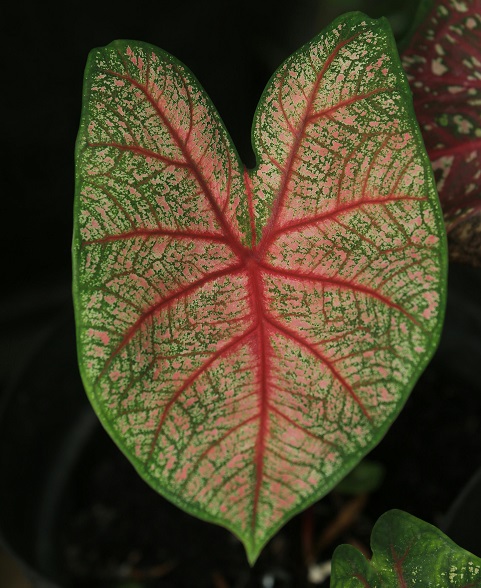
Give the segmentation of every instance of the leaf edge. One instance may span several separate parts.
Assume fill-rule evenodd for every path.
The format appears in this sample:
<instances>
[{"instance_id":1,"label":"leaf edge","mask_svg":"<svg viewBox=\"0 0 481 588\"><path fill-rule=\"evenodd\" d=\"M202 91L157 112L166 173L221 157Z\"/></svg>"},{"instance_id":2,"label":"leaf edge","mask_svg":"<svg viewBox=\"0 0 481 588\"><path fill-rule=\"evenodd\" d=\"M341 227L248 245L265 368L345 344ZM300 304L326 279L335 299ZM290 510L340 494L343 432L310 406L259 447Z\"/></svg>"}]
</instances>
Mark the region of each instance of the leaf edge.
<instances>
[{"instance_id":1,"label":"leaf edge","mask_svg":"<svg viewBox=\"0 0 481 588\"><path fill-rule=\"evenodd\" d=\"M80 339L81 310L80 297L80 275L77 262L80 245L79 209L82 184L77 163L81 152L83 136L88 118L88 102L90 95L89 76L91 64L97 52L122 43L138 45L143 48L153 49L184 68L218 116L218 120L223 127L241 169L245 166L240 159L231 137L222 119L207 93L190 69L181 61L166 51L150 43L125 39L115 40L105 46L94 48L89 53L84 74L82 101L82 111L75 149L76 172L75 177L74 229L72 244L72 262L73 274L72 291L76 329L77 354L80 374L86 393L103 427L142 479L161 496L187 513L207 522L217 524L234 534L244 546L249 564L253 566L268 541L292 518L325 496L375 447L379 444L400 413L414 387L439 345L446 305L447 245L445 230L431 166L414 112L411 92L399 55L390 25L387 18L373 19L361 12L348 12L338 17L314 37L291 54L276 68L261 94L254 115L251 130L251 141L257 163L248 173L253 173L258 169L260 157L254 141L254 129L266 95L281 68L309 46L318 42L322 36L329 34L335 27L346 21L376 23L385 31L394 66L398 75L398 83L396 87L406 100L405 104L413 136L416 141L430 173L431 189L429 193L439 232L444 238L440 251L440 272L444 277L444 286L441 290L437 322L428 346L405 388L407 392L391 415L390 420L385 422L361 456L355 454L337 475L331 477L329 489L314 493L291 510L256 543L252 542L251 537L241 532L238 527L217 516L199 509L165 487L160 486L157 479L152 477L142 462L133 456L120 435L111 424L100 403L96 400L93 389L82 360L82 345Z\"/></svg>"}]
</instances>

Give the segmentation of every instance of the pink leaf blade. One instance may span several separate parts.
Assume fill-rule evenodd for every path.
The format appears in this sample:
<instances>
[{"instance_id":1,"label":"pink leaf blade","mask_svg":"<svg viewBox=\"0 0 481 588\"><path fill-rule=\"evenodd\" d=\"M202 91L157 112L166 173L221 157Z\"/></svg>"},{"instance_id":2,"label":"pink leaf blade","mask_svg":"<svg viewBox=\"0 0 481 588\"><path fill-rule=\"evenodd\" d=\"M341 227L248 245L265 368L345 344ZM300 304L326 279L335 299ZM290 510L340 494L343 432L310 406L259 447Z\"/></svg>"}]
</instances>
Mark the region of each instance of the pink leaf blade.
<instances>
[{"instance_id":1,"label":"pink leaf blade","mask_svg":"<svg viewBox=\"0 0 481 588\"><path fill-rule=\"evenodd\" d=\"M211 231L220 230L229 241L232 249L239 249L241 242L250 243L250 235L241 234L238 219L248 214L245 206L242 174L238 157L235 166L226 146L231 143L215 110L208 99L198 88L196 80L186 68L169 55L145 44L135 46L138 55L126 55L129 48L128 42L117 42L93 55L90 69L93 80L89 96L90 111L96 114L86 124L86 134L84 140L86 176L83 180L87 186L90 177L118 192L126 182L134 189L139 182L143 183L144 200L154 207L166 228L192 227L194 223L203 222L199 229ZM179 199L176 194L189 192L192 198L185 200L182 210L175 205ZM145 221L146 215L138 214Z\"/></svg>"},{"instance_id":2,"label":"pink leaf blade","mask_svg":"<svg viewBox=\"0 0 481 588\"><path fill-rule=\"evenodd\" d=\"M346 174L346 163L356 155L356 149L366 141L371 142L373 152L391 135L397 136L400 150L405 146L404 133L395 116L390 120L381 121L374 111L386 101L386 95L392 101L401 98L395 91L396 81L392 71L385 67L386 54L372 44L369 48L373 54L366 73L360 60L353 66L352 55L365 55L372 31L359 27L353 35L353 30L335 31L328 48L313 44L287 61L272 80L270 94L266 99L273 107L267 112L258 109L253 135L258 159L256 178L258 191L263 194L263 202L258 202L257 216L262 217L269 213L270 201L272 205L272 215L264 233L264 241L269 241L269 234L288 222L294 222L295 215L305 217L319 204L318 197L307 189L314 178L321 182L323 196L332 195L332 178L342 169ZM283 130L287 107L292 118L291 127L296 127L296 133L288 137ZM299 80L310 91L306 99L296 91ZM272 159L277 161L278 173L274 176L270 171L269 163ZM354 174L362 164L362 160L347 169L347 175ZM344 198L344 188L339 180L337 194L339 199ZM283 94L283 109L276 106L277 97ZM279 145L273 146L273 140L279 136L283 139ZM302 176L306 181L292 181L293 176ZM325 90L326 85L337 89L333 92ZM324 205L330 205L327 196L323 201ZM361 185L371 179L365 176ZM347 151L348 144L355 148ZM313 124L322 119L322 124Z\"/></svg>"},{"instance_id":3,"label":"pink leaf blade","mask_svg":"<svg viewBox=\"0 0 481 588\"><path fill-rule=\"evenodd\" d=\"M243 168L212 105L186 68L159 49L141 43L119 42L96 53L87 75L86 111L79 136L76 229L74 244L75 294L82 376L89 395L104 425L144 478L167 498L195 515L229 528L244 542L250 562L254 562L266 541L292 516L326 493L384 435L437 344L444 306L445 246L432 176L411 110L405 105L409 92L387 26L356 13L339 19L279 68L265 91L256 114L254 145L260 162L253 171Z\"/></svg>"}]
</instances>

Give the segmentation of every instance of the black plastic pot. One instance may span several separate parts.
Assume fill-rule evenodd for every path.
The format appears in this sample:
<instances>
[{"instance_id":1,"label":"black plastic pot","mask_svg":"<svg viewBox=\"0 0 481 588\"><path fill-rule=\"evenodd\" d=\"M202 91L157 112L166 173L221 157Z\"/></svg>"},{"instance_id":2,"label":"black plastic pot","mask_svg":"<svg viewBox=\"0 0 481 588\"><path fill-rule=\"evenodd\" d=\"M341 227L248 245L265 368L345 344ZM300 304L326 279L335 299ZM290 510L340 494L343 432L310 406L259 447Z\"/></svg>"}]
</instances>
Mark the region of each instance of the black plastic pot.
<instances>
[{"instance_id":1,"label":"black plastic pot","mask_svg":"<svg viewBox=\"0 0 481 588\"><path fill-rule=\"evenodd\" d=\"M2 306L9 309L9 315L2 317L2 353L8 357L8 375L4 375L5 387L2 393L0 419L0 470L2 474L0 489L0 531L5 547L17 556L25 574L37 588L50 588L55 585L46 578L56 578L56 557L54 547L54 525L56 509L80 446L96 422L80 381L76 362L74 328L69 287L59 286L32 293L23 303L16 296Z\"/></svg>"},{"instance_id":2,"label":"black plastic pot","mask_svg":"<svg viewBox=\"0 0 481 588\"><path fill-rule=\"evenodd\" d=\"M300 586L293 577L272 565L272 554L277 550L288 563L295 548L280 540L272 546L254 581L246 564L242 546L223 529L198 521L169 505L142 482L101 428L87 400L78 374L73 317L68 287L38 293L23 304L14 299L2 308L18 308L18 312L2 317L1 351L10 359L1 374L4 384L0 408L0 534L5 545L17 558L36 588L68 588L82 586L122 586L122 579L88 580L88 560L96 571L95 552L88 555L76 577L75 567L79 562L72 539L90 531L98 536L110 530L115 536L101 536L99 545L108 547L123 535L138 535L135 540L143 542L146 576L150 573L147 564L160 554L168 563L171 546L177 541L183 552L182 561L193 567L190 586L202 586L194 580L205 567L241 570L245 577L232 586L260 586L261 573L277 578L273 586ZM426 483L421 474L403 489L408 499L396 496L396 467L388 474L394 453L398 461L413 459L406 436L411 434L412 422L430 401L423 389L427 384L449 378L456 390L437 402L451 402L459 408L459 426L455 425L462 453L456 465L447 463L444 471L428 476L428 483L439 500L434 517L443 515L459 490L481 463L481 384L478 377L481 360L481 271L454 266L451 270L446 326L439 350L398 420L372 455L384 461L388 473L386 483L373 502L373 518L389 507L408 508L413 500L413 515L427 518L414 501L415 487ZM428 419L424 433L431 443L427 449L435 462L443 433L436 421ZM184 587L165 569L165 580L150 578L148 586ZM102 505L88 505L94 487L103 489ZM140 555L123 553L124 560L132 562ZM128 489L123 499L118 496L119 485ZM146 505L147 517L140 512L140 503ZM440 490L442 484L448 484L449 490L443 494ZM379 497L386 491L394 502ZM462 546L463 538L459 533L455 538ZM427 472L431 463L420 464ZM149 541L155 544L147 554Z\"/></svg>"}]
</instances>

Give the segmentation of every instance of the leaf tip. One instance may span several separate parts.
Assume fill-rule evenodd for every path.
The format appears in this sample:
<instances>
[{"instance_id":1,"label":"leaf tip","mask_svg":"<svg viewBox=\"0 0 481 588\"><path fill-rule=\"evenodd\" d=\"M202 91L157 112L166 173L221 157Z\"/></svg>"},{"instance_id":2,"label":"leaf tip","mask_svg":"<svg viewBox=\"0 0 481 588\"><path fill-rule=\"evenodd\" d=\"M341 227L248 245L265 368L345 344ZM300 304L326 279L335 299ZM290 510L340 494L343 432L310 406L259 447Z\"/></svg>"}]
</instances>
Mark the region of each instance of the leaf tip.
<instances>
[{"instance_id":1,"label":"leaf tip","mask_svg":"<svg viewBox=\"0 0 481 588\"><path fill-rule=\"evenodd\" d=\"M255 565L266 543L262 541L256 541L249 537L245 537L239 536L245 550L248 563L251 568Z\"/></svg>"}]
</instances>

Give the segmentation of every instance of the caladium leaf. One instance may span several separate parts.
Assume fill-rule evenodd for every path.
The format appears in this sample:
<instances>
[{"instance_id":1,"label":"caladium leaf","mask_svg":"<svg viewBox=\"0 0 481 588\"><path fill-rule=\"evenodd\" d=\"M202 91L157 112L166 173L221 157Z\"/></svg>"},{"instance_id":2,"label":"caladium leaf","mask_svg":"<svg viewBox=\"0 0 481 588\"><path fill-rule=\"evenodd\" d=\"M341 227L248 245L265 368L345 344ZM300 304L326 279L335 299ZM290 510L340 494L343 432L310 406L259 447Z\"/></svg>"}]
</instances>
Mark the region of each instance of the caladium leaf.
<instances>
[{"instance_id":1,"label":"caladium leaf","mask_svg":"<svg viewBox=\"0 0 481 588\"><path fill-rule=\"evenodd\" d=\"M371 537L372 558L369 562L358 550L349 545L341 545L334 552L332 564L331 588L412 588L434 586L438 588L481 588L481 559L459 547L437 528L402 511L391 510L380 517L373 529Z\"/></svg>"},{"instance_id":2,"label":"caladium leaf","mask_svg":"<svg viewBox=\"0 0 481 588\"><path fill-rule=\"evenodd\" d=\"M433 165L448 232L453 242L452 254L456 258L470 258L473 263L481 264L481 32L481 0L433 0L430 10L422 9L425 15L403 52L402 60L412 87L416 114L420 123L427 150Z\"/></svg>"},{"instance_id":3,"label":"caladium leaf","mask_svg":"<svg viewBox=\"0 0 481 588\"><path fill-rule=\"evenodd\" d=\"M215 109L189 70L169 54L146 43L119 41L91 53L86 72L84 109L77 149L77 196L74 247L75 300L81 373L88 393L101 421L143 477L162 494L192 514L227 527L243 540L251 563L280 525L331 489L384 434L437 345L443 314L446 269L444 231L432 174L409 99L410 91L387 23L355 13L343 17L288 59L271 78L257 109L252 131L257 167L245 170Z\"/></svg>"}]
</instances>

